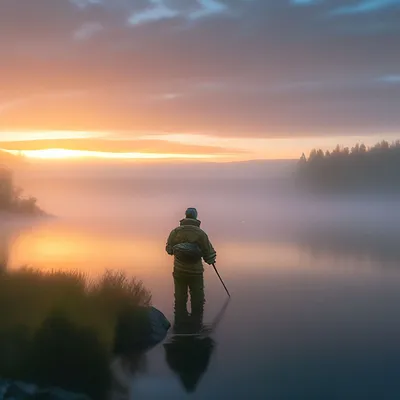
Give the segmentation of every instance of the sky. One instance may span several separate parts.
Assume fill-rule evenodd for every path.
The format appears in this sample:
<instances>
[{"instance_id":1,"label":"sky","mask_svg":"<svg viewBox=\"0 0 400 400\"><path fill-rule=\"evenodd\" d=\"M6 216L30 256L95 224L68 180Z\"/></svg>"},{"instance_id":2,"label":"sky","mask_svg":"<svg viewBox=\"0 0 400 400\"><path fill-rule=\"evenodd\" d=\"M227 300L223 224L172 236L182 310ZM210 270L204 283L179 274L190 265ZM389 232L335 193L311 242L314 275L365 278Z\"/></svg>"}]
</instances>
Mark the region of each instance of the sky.
<instances>
[{"instance_id":1,"label":"sky","mask_svg":"<svg viewBox=\"0 0 400 400\"><path fill-rule=\"evenodd\" d=\"M1 0L0 5L0 47L2 51L0 82L0 148L42 159L80 157L132 159L196 159L225 161L270 158L296 158L313 147L331 148L338 144L351 145L361 141L370 144L382 139L393 140L400 138L400 53L397 48L400 38L400 0L84 0Z\"/></svg>"}]
</instances>

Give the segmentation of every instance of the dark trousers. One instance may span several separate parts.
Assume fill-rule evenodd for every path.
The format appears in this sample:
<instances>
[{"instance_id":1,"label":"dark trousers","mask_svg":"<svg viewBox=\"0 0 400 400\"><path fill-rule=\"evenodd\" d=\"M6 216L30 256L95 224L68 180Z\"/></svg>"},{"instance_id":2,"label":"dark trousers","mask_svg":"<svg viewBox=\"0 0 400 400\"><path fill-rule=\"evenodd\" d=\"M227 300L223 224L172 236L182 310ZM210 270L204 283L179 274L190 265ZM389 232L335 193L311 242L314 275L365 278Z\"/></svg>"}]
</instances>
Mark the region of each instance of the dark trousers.
<instances>
[{"instance_id":1,"label":"dark trousers","mask_svg":"<svg viewBox=\"0 0 400 400\"><path fill-rule=\"evenodd\" d=\"M174 271L173 275L174 279L175 293L175 313L176 318L188 316L187 306L188 298L188 292L190 292L191 311L191 315L202 321L204 309L205 299L203 274L187 274L180 272Z\"/></svg>"}]
</instances>

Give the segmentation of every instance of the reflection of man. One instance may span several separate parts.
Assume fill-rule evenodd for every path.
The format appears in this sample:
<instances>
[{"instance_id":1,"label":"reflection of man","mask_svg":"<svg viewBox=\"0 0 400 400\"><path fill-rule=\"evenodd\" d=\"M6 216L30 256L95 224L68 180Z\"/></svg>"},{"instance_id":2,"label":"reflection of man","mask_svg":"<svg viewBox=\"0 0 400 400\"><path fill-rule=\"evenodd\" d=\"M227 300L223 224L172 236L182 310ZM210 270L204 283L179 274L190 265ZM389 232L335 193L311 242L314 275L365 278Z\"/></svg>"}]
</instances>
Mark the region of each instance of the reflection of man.
<instances>
[{"instance_id":1,"label":"reflection of man","mask_svg":"<svg viewBox=\"0 0 400 400\"><path fill-rule=\"evenodd\" d=\"M167 253L174 256L174 274L173 272L175 287L175 308L182 307L182 310L187 312L188 289L189 289L191 298L191 309L194 314L202 314L202 309L204 302L204 283L203 276L204 268L202 263L202 259L209 265L215 263L216 253L206 233L200 228L201 222L197 218L197 210L189 207L186 211L186 217L180 221L180 226L172 230L167 240L166 249Z\"/></svg>"},{"instance_id":2,"label":"reflection of man","mask_svg":"<svg viewBox=\"0 0 400 400\"><path fill-rule=\"evenodd\" d=\"M204 297L199 296L192 298L192 313L189 315L186 309L186 299L175 294L175 318L173 330L175 334L169 343L164 344L166 355L166 360L169 366L179 377L183 385L188 392L194 392L202 376L207 370L213 349L215 345L214 341L206 335L206 330L203 324L203 317ZM174 287L179 290L179 284ZM203 289L198 288L199 292Z\"/></svg>"}]
</instances>

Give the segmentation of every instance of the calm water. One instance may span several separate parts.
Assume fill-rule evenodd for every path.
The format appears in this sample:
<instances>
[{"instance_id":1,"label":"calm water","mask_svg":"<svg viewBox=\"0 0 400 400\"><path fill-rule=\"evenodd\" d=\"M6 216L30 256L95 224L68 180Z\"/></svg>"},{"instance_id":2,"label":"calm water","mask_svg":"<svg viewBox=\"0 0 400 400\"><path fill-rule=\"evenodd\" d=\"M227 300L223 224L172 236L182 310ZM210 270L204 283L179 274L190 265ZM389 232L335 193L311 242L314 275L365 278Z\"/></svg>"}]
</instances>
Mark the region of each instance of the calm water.
<instances>
[{"instance_id":1,"label":"calm water","mask_svg":"<svg viewBox=\"0 0 400 400\"><path fill-rule=\"evenodd\" d=\"M400 302L400 255L397 201L369 199L316 201L274 195L258 182L233 182L208 186L206 181L196 184L159 184L115 182L54 182L44 181L30 183L30 188L42 201L46 209L57 214L58 218L22 227L12 223L1 229L1 253L9 268L17 268L25 264L44 269L78 269L95 277L108 268L121 269L142 280L153 293L153 304L174 322L173 301L172 261L164 251L166 237L188 206L197 206L203 223L218 253L217 265L232 294L231 301L226 305L227 295L211 268L206 270L206 303L203 324L209 326L218 321L206 339L182 341L182 352L191 355L190 360L175 360L175 372L167 361L165 346L161 344L147 353L144 368L132 375L121 365L118 373L129 389L131 399L221 399L400 399L400 316L398 310ZM194 393L188 393L182 383L189 370L197 385Z\"/></svg>"}]
</instances>

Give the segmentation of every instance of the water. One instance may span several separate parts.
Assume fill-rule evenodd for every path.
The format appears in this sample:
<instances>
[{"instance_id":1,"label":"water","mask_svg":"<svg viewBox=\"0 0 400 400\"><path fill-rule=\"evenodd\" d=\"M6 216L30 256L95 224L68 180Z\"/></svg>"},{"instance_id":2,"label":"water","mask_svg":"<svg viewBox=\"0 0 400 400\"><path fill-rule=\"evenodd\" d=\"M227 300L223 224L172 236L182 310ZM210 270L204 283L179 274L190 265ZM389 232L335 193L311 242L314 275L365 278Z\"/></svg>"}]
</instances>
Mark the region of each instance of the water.
<instances>
[{"instance_id":1,"label":"water","mask_svg":"<svg viewBox=\"0 0 400 400\"><path fill-rule=\"evenodd\" d=\"M190 340L181 344L193 357L180 367L180 377L167 362L164 342L145 355L144 367L132 373L127 366L115 365L125 383L125 398L146 399L224 399L399 399L400 349L398 345L400 288L397 199L313 199L272 192L260 181L234 181L161 182L114 180L80 181L69 179L49 182L50 178L23 183L40 198L45 208L56 214L59 218L38 222L25 227L10 223L2 229L2 256L11 270L27 264L42 269L78 269L93 277L99 276L106 268L120 269L142 280L153 295L153 304L174 322L172 260L164 251L167 234L175 226L187 206L197 206L204 226L218 253L217 266L232 295L228 305L225 291L211 268L205 268L206 302L203 324L210 327L222 311L221 319L204 341ZM193 368L197 386L193 393L186 392L181 377L188 368Z\"/></svg>"}]
</instances>

